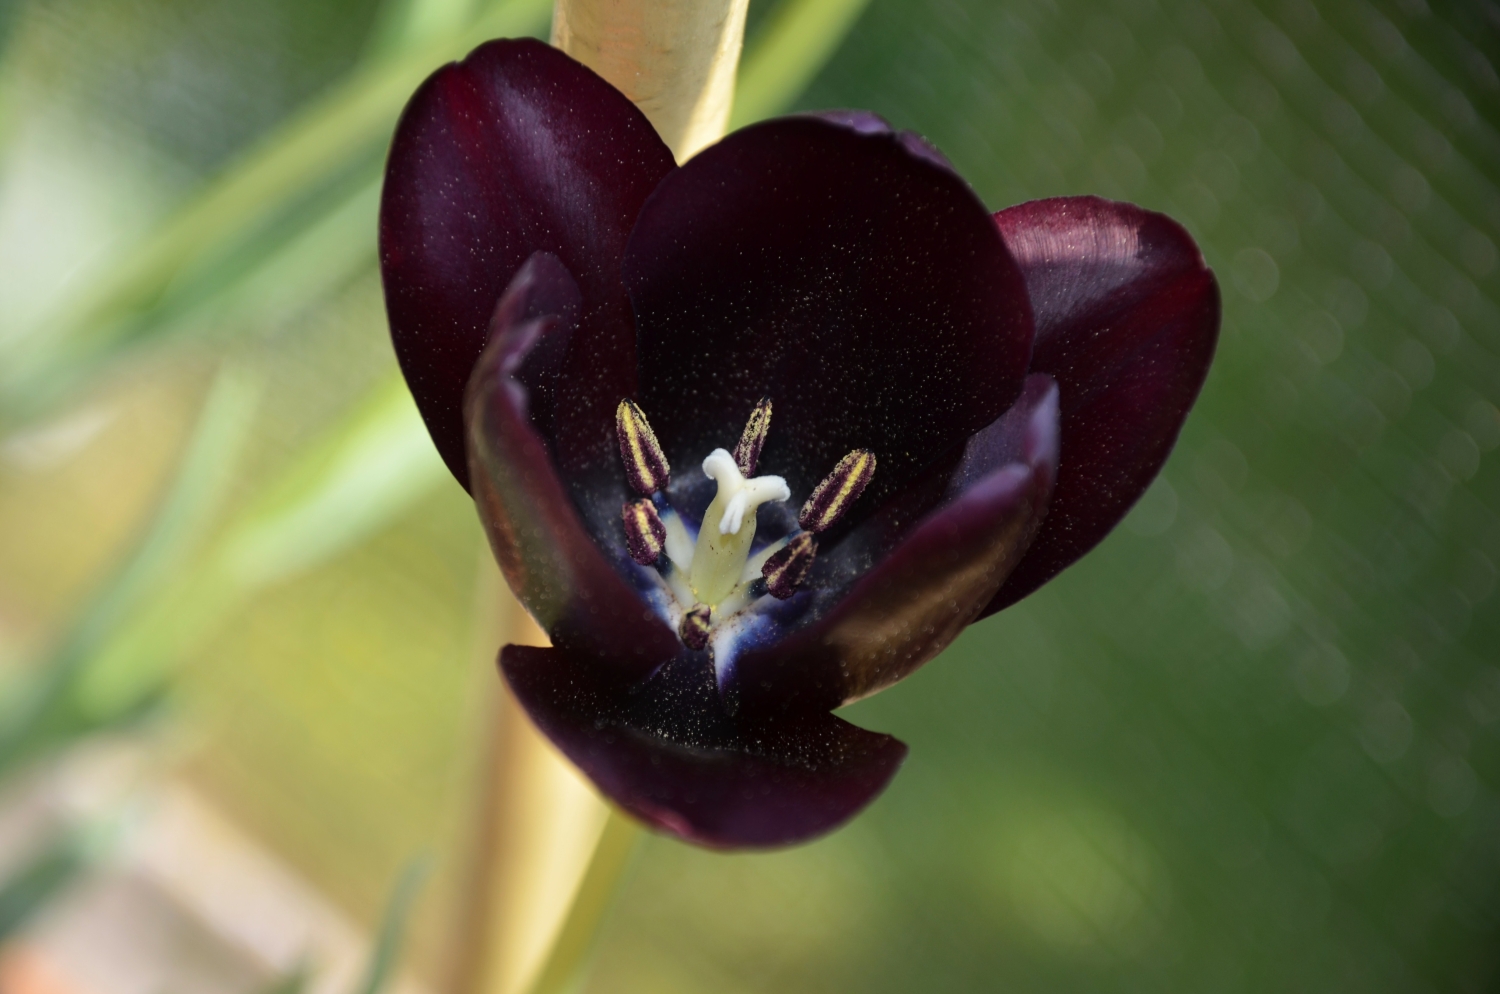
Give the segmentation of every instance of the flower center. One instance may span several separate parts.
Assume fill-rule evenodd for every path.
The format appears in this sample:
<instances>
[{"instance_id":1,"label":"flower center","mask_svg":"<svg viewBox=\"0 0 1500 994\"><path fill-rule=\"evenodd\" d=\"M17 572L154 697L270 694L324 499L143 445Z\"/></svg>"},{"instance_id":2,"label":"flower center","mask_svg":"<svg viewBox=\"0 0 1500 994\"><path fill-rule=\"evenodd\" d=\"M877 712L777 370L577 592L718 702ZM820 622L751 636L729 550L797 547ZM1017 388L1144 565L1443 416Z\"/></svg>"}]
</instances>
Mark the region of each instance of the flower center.
<instances>
[{"instance_id":1,"label":"flower center","mask_svg":"<svg viewBox=\"0 0 1500 994\"><path fill-rule=\"evenodd\" d=\"M850 452L808 498L797 519L801 530L766 546L752 557L758 507L765 502L790 500L790 490L782 476L754 476L770 423L772 402L764 398L754 409L733 454L721 448L711 452L702 464L704 474L718 485L716 494L705 513L695 541L688 533L688 527L661 494L670 480L670 466L642 410L630 400L622 401L617 410L617 432L622 459L631 485L646 498L624 504L622 518L629 554L639 565L656 567L674 603L680 637L689 648L704 649L713 630L768 594L782 601L793 597L811 570L818 549L814 534L832 527L863 491L875 471L875 454L863 449Z\"/></svg>"}]
</instances>

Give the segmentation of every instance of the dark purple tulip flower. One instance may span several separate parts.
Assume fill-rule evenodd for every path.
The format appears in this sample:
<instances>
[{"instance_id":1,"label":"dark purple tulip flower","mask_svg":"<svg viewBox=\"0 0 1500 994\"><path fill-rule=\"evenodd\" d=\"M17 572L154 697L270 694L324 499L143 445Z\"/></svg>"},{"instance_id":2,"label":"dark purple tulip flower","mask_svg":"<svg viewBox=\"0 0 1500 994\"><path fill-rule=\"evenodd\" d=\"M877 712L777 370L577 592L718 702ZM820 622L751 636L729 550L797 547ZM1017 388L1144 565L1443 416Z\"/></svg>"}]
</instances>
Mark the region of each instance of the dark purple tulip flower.
<instances>
[{"instance_id":1,"label":"dark purple tulip flower","mask_svg":"<svg viewBox=\"0 0 1500 994\"><path fill-rule=\"evenodd\" d=\"M538 727L615 803L643 821L701 845L751 848L800 842L840 825L885 788L907 747L829 713L900 680L946 647L967 625L1023 598L1100 542L1159 471L1206 376L1220 324L1218 286L1188 234L1165 216L1087 196L1032 202L991 215L943 157L919 138L859 112L777 119L739 130L680 166L635 106L590 70L534 40L491 42L427 79L403 113L390 155L380 217L380 256L397 356L440 453L474 498L507 582L552 640L552 648L506 646L499 660L506 680Z\"/></svg>"}]
</instances>

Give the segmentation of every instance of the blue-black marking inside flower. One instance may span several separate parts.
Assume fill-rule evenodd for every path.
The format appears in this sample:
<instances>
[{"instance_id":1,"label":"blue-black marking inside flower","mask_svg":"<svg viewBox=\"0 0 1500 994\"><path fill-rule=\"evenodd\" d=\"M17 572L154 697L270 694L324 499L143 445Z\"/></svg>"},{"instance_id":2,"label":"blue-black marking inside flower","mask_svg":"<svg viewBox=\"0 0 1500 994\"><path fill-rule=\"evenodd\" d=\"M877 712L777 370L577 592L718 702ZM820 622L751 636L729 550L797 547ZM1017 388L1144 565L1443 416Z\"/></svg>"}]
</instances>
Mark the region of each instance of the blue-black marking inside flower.
<instances>
[{"instance_id":1,"label":"blue-black marking inside flower","mask_svg":"<svg viewBox=\"0 0 1500 994\"><path fill-rule=\"evenodd\" d=\"M407 106L392 146L381 210L381 267L396 353L439 450L473 497L507 581L552 640L552 648L505 647L500 667L531 718L614 802L649 823L700 844L729 847L795 843L837 827L877 795L901 764L905 745L832 716L831 709L889 686L940 652L968 624L1025 596L1097 544L1148 486L1168 454L1211 362L1219 323L1218 287L1188 234L1164 216L1090 197L1037 201L991 215L947 162L922 140L860 112L784 118L742 129L679 167L636 107L592 72L544 44L495 41L431 76Z\"/></svg>"}]
</instances>

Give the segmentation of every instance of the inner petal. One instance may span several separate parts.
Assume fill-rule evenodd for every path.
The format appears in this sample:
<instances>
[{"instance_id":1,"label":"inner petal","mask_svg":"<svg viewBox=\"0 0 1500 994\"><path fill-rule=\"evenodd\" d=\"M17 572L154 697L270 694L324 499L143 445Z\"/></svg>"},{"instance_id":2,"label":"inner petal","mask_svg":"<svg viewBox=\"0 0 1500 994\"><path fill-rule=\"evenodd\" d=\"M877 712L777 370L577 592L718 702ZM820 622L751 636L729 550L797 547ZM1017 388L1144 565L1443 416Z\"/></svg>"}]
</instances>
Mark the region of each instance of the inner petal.
<instances>
[{"instance_id":1,"label":"inner petal","mask_svg":"<svg viewBox=\"0 0 1500 994\"><path fill-rule=\"evenodd\" d=\"M882 468L861 511L867 511L920 475L931 459L998 417L1018 395L1030 352L1031 320L1024 282L984 207L960 178L911 151L894 133L871 134L807 117L752 125L700 154L665 179L637 219L623 268L637 321L639 395L671 459L695 460L737 432L747 412L774 387L777 426L766 440L759 461L782 472L794 493L804 497L845 453L878 441Z\"/></svg>"}]
</instances>

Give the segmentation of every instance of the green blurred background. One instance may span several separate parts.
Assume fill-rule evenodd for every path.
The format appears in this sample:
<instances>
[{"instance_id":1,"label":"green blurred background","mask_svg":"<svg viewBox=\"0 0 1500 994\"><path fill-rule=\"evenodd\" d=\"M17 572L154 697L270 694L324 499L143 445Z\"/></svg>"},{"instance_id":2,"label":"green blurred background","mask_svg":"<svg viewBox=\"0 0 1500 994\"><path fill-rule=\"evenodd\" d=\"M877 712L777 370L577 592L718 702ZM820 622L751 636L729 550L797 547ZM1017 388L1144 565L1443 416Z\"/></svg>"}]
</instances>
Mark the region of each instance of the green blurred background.
<instances>
[{"instance_id":1,"label":"green blurred background","mask_svg":"<svg viewBox=\"0 0 1500 994\"><path fill-rule=\"evenodd\" d=\"M753 62L801 0L754 0L741 119L790 108L867 107L934 140L993 209L1035 197L1096 192L1172 213L1196 236L1224 289L1224 334L1208 384L1162 477L1105 545L1038 594L980 626L899 688L846 710L846 717L908 741L912 757L885 796L843 832L784 854L722 856L651 838L605 929L589 992L1493 991L1500 988L1500 619L1493 594L1500 555L1500 259L1500 5L1482 0L868 0ZM419 850L438 856L414 925L411 965L432 976L447 932L491 669L475 652L476 587L485 553L471 505L436 463L395 381L374 265L374 185L395 109L477 5L363 0L6 0L0 13L0 674L17 713L42 700L14 751L141 713L192 782L363 922L375 922L397 869ZM502 0L493 23L512 33L546 33L546 4ZM342 131L382 85L396 94Z\"/></svg>"}]
</instances>

